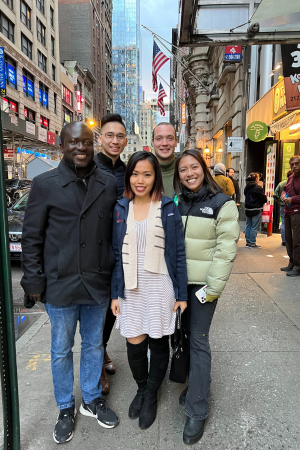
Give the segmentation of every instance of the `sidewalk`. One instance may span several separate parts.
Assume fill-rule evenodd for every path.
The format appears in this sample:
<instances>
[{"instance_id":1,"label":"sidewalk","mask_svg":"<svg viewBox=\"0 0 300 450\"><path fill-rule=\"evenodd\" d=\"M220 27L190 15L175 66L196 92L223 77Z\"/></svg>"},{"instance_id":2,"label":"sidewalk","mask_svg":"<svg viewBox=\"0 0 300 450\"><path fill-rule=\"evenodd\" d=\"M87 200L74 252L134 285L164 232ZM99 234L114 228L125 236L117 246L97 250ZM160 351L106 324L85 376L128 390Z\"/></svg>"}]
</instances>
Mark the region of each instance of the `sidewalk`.
<instances>
[{"instance_id":1,"label":"sidewalk","mask_svg":"<svg viewBox=\"0 0 300 450\"><path fill-rule=\"evenodd\" d=\"M279 268L288 264L285 247L281 247L280 235L268 237L259 234L258 243L263 246L262 250L245 248L244 234L241 233L238 255L229 281L217 307L210 335L210 339L213 356L210 413L202 440L190 449L221 450L300 449L300 404L299 399L300 347L300 278L289 279ZM128 407L135 394L136 387L128 367L125 341L115 329L107 351L117 366L117 373L110 377L111 392L107 397L108 403L120 417L120 425L112 430L101 428L96 421L78 414L74 439L63 448L88 450L101 449L111 450L125 449L175 450L189 448L182 443L182 433L185 421L183 409L178 402L178 397L184 386L171 383L166 379L160 392L158 415L154 424L148 431L140 431L138 423L127 418ZM44 450L58 449L51 436L58 412L53 395L50 362L50 326L45 313L17 343L22 450ZM74 350L76 406L78 410L81 398L79 383L80 340L78 334Z\"/></svg>"}]
</instances>

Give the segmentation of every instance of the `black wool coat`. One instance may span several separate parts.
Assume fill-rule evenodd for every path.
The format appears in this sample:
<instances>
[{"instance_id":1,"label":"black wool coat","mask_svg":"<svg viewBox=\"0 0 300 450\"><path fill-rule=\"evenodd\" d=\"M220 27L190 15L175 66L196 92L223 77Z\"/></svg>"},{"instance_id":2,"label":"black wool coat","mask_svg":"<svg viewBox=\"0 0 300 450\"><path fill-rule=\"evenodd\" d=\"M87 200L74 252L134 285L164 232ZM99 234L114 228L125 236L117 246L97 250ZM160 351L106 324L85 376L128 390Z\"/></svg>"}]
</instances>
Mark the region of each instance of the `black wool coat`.
<instances>
[{"instance_id":1,"label":"black wool coat","mask_svg":"<svg viewBox=\"0 0 300 450\"><path fill-rule=\"evenodd\" d=\"M114 166L111 158L107 157L104 153L101 152L96 155L94 160L97 166L98 167L107 172L112 174L116 178L118 191L118 199L123 198L123 194L125 186L125 175L126 167L125 163L121 160L120 155Z\"/></svg>"},{"instance_id":2,"label":"black wool coat","mask_svg":"<svg viewBox=\"0 0 300 450\"><path fill-rule=\"evenodd\" d=\"M117 197L116 181L114 177L95 167L88 179L87 188L84 181L62 160L57 169L42 174L34 178L25 213L22 237L22 266L24 273L21 284L26 294L43 294L43 301L54 305L65 306L80 303L83 289L88 291L88 297L99 304L110 299L110 291L111 275L115 262L111 242L113 212Z\"/></svg>"}]
</instances>

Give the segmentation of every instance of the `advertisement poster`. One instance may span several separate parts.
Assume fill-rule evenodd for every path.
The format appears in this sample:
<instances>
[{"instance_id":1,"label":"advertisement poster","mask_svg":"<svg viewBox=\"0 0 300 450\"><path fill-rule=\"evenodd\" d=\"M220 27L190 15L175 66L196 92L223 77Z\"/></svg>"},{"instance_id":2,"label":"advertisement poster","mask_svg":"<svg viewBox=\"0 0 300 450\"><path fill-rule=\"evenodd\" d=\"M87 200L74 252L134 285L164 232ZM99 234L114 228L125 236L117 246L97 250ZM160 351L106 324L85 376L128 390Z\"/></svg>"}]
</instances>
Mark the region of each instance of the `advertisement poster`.
<instances>
[{"instance_id":1,"label":"advertisement poster","mask_svg":"<svg viewBox=\"0 0 300 450\"><path fill-rule=\"evenodd\" d=\"M281 46L282 56L283 72L285 88L286 102L286 109L289 111L298 109L300 106L300 44L285 44Z\"/></svg>"},{"instance_id":2,"label":"advertisement poster","mask_svg":"<svg viewBox=\"0 0 300 450\"><path fill-rule=\"evenodd\" d=\"M273 196L275 188L274 184L275 182L275 178L276 156L276 143L267 146L267 154L266 169L265 190L266 195L268 199L268 203L269 205L273 205Z\"/></svg>"},{"instance_id":3,"label":"advertisement poster","mask_svg":"<svg viewBox=\"0 0 300 450\"><path fill-rule=\"evenodd\" d=\"M0 95L2 96L6 95L6 88L5 71L5 67L4 52L4 48L2 47L0 47Z\"/></svg>"},{"instance_id":4,"label":"advertisement poster","mask_svg":"<svg viewBox=\"0 0 300 450\"><path fill-rule=\"evenodd\" d=\"M284 143L283 146L282 166L282 181L287 180L287 173L290 169L290 166L289 161L292 156L294 156L295 152L295 143Z\"/></svg>"}]
</instances>

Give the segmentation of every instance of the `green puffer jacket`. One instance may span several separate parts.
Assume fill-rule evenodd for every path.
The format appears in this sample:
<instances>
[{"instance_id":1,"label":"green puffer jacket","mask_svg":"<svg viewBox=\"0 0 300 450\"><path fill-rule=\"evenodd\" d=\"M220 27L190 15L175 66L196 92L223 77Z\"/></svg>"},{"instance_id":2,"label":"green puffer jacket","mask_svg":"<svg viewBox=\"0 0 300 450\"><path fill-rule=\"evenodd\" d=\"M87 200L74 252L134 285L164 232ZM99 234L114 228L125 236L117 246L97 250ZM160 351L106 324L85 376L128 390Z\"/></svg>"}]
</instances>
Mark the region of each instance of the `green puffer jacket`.
<instances>
[{"instance_id":1,"label":"green puffer jacket","mask_svg":"<svg viewBox=\"0 0 300 450\"><path fill-rule=\"evenodd\" d=\"M239 237L240 230L238 222L238 211L235 202L226 195L222 193L213 194L209 192L205 184L197 193L193 193L185 188L180 196L178 207L184 223L186 250L188 277L188 284L192 284L207 285L206 294L211 300L220 296L230 275L237 252L237 244Z\"/></svg>"}]
</instances>

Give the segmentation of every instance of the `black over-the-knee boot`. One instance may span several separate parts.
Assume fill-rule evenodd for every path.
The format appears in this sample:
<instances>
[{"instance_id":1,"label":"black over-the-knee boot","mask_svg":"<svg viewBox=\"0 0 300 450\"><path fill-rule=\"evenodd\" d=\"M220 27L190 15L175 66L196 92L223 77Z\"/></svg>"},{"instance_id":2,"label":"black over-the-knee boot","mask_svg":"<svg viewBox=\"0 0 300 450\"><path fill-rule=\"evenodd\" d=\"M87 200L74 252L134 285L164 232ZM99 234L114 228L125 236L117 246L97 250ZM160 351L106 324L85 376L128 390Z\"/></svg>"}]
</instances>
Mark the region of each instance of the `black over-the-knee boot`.
<instances>
[{"instance_id":1,"label":"black over-the-knee boot","mask_svg":"<svg viewBox=\"0 0 300 450\"><path fill-rule=\"evenodd\" d=\"M139 419L139 427L142 429L148 429L153 423L155 421L157 409L157 396L159 388L161 385L165 376L168 367L169 357L169 336L163 336L161 339L155 339L149 338L149 347L151 352L150 363L150 368L148 377L147 388L144 397L144 401Z\"/></svg>"},{"instance_id":2,"label":"black over-the-knee boot","mask_svg":"<svg viewBox=\"0 0 300 450\"><path fill-rule=\"evenodd\" d=\"M139 417L142 407L144 399L144 394L146 390L147 386L148 370L148 360L147 356L148 344L148 337L139 344L132 344L127 341L127 352L129 364L133 377L136 382L138 386L137 394L130 405L128 414L131 419L135 419Z\"/></svg>"}]
</instances>

